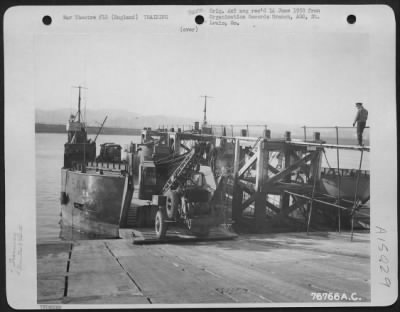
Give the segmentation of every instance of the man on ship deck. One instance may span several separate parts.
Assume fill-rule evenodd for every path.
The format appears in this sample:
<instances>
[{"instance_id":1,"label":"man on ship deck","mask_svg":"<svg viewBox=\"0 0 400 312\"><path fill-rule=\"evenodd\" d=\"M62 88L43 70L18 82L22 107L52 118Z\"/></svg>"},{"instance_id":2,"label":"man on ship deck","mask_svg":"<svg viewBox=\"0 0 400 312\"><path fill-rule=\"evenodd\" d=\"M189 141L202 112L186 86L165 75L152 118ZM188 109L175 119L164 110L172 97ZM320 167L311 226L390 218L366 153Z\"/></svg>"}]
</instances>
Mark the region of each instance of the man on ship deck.
<instances>
[{"instance_id":1,"label":"man on ship deck","mask_svg":"<svg viewBox=\"0 0 400 312\"><path fill-rule=\"evenodd\" d=\"M368 111L364 108L362 103L356 103L357 113L355 119L353 123L353 128L357 122L357 132L358 144L363 147L363 133L364 129L366 126L366 122L368 118Z\"/></svg>"}]
</instances>

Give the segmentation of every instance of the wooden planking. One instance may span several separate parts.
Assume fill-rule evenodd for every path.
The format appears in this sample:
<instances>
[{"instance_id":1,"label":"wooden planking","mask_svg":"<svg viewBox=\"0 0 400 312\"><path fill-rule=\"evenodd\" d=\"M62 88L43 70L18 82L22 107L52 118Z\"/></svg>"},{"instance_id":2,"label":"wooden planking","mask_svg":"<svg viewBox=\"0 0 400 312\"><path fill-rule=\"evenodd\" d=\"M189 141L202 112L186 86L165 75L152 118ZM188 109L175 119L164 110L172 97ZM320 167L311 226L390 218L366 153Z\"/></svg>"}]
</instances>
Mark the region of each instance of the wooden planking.
<instances>
[{"instance_id":1,"label":"wooden planking","mask_svg":"<svg viewBox=\"0 0 400 312\"><path fill-rule=\"evenodd\" d=\"M67 297L76 299L95 296L135 296L144 297L137 287L130 279L124 270L121 268L119 272L113 271L101 271L81 272L78 274L69 274Z\"/></svg>"},{"instance_id":2,"label":"wooden planking","mask_svg":"<svg viewBox=\"0 0 400 312\"><path fill-rule=\"evenodd\" d=\"M274 276L273 272L264 269L260 270L251 260L255 253L247 254L239 250L235 247L231 250L228 248L222 250L230 250L229 254L219 249L214 249L205 251L201 249L193 253L191 248L188 253L184 246L182 251L177 250L176 253L182 254L189 262L196 266L201 267L217 276L231 287L237 287L247 289L261 298L265 298L264 302L295 302L309 294L308 290L293 284L292 280L286 281L282 280L281 276ZM268 261L266 256L263 261Z\"/></svg>"},{"instance_id":3,"label":"wooden planking","mask_svg":"<svg viewBox=\"0 0 400 312\"><path fill-rule=\"evenodd\" d=\"M81 241L76 243L72 250L68 276L68 285L66 301L76 303L84 301L95 302L104 296L109 297L111 296L110 300L114 297L122 298L127 301L126 297L132 297L130 302L135 303L149 302L143 299L143 295L118 262L115 256L108 247L107 242L112 240L95 240L91 241Z\"/></svg>"},{"instance_id":4,"label":"wooden planking","mask_svg":"<svg viewBox=\"0 0 400 312\"><path fill-rule=\"evenodd\" d=\"M55 275L53 276L38 276L37 285L37 292L38 304L46 301L57 302L63 299L65 282L65 276L60 276Z\"/></svg>"},{"instance_id":5,"label":"wooden planking","mask_svg":"<svg viewBox=\"0 0 400 312\"><path fill-rule=\"evenodd\" d=\"M148 249L152 247L143 247L135 246L135 255L118 258L120 262L138 284L144 295L150 299L152 303L204 303L231 302L233 301L227 298L193 277L193 275L189 274L181 267L176 265L167 259L162 257L152 256Z\"/></svg>"},{"instance_id":6,"label":"wooden planking","mask_svg":"<svg viewBox=\"0 0 400 312\"><path fill-rule=\"evenodd\" d=\"M350 294L355 291L365 301L370 300L369 234L355 233L353 242L350 241L350 233L342 233L294 233L251 235L242 235L237 240L179 244L165 244L140 246L132 244L132 239L88 241L79 241L72 250L70 273L68 273L68 294L64 299L60 293L63 289L63 280L56 270L47 272L48 276L38 275L38 300L43 303L59 302L70 303L174 303L297 302L311 302L311 291L330 291ZM42 248L38 262L47 261L56 254L49 248ZM66 263L58 262L64 269Z\"/></svg>"},{"instance_id":7,"label":"wooden planking","mask_svg":"<svg viewBox=\"0 0 400 312\"><path fill-rule=\"evenodd\" d=\"M252 291L276 302L300 301L311 301L310 292L319 287L321 289L352 292L357 290L360 296L366 299L370 298L369 289L369 264L368 253L364 253L366 245L364 241L357 246L348 241L344 241L347 251L343 252L338 244L340 240L333 238L332 248L328 248L328 252L324 252L324 239L314 244L310 242L312 238L301 237L296 239L276 241L276 239L266 240L240 240L235 248L230 242L218 242L220 248L202 247L208 251L203 252L184 246L173 246L171 252L184 258L187 262L207 269L219 275L231 285L243 285ZM341 268L334 267L338 263L342 263ZM285 289L289 294L284 297ZM353 252L358 249L363 252Z\"/></svg>"},{"instance_id":8,"label":"wooden planking","mask_svg":"<svg viewBox=\"0 0 400 312\"><path fill-rule=\"evenodd\" d=\"M270 302L266 298L250 290L242 283L231 284L229 280L224 279L216 273L208 270L206 266L196 266L183 255L177 254L175 249L171 246L161 245L154 248L148 249L150 253L172 263L177 267L181 267L191 278L198 280L208 287L230 299L234 302Z\"/></svg>"},{"instance_id":9,"label":"wooden planking","mask_svg":"<svg viewBox=\"0 0 400 312\"><path fill-rule=\"evenodd\" d=\"M69 253L71 246L71 242L56 242L52 243L41 243L37 245L37 294L38 302L60 302L62 299L64 294L65 282Z\"/></svg>"}]
</instances>

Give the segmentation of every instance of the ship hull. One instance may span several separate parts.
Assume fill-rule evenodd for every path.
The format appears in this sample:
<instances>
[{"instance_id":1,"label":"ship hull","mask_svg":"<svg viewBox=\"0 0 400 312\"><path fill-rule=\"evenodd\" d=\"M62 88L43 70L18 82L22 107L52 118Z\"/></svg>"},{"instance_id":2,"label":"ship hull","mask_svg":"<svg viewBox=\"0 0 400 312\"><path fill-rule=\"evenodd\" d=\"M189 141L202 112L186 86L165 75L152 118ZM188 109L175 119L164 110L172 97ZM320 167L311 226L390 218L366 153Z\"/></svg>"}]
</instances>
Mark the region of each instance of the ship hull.
<instances>
[{"instance_id":1,"label":"ship hull","mask_svg":"<svg viewBox=\"0 0 400 312\"><path fill-rule=\"evenodd\" d=\"M343 169L340 173L340 197L344 199L354 200L356 192L356 198L363 203L367 202L370 197L370 176L368 171L362 171L359 176L355 170L351 170ZM322 172L320 182L320 190L334 197L338 197L339 193L339 181L337 173L337 170L327 170L326 169ZM356 183L358 178L358 184Z\"/></svg>"},{"instance_id":2,"label":"ship hull","mask_svg":"<svg viewBox=\"0 0 400 312\"><path fill-rule=\"evenodd\" d=\"M61 169L61 203L62 225L73 230L90 234L100 238L115 238L119 237L119 229L122 212L122 207L124 192L127 182L127 177L119 174L100 174L96 172L86 173L65 169Z\"/></svg>"}]
</instances>

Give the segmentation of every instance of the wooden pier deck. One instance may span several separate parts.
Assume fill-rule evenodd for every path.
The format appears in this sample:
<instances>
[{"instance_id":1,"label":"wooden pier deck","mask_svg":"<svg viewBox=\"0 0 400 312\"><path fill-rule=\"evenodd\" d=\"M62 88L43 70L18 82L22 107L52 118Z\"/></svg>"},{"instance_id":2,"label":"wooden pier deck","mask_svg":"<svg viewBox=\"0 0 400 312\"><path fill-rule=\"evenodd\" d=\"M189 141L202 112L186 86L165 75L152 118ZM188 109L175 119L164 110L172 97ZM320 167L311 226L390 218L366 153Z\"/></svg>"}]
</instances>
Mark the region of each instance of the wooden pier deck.
<instances>
[{"instance_id":1,"label":"wooden pier deck","mask_svg":"<svg viewBox=\"0 0 400 312\"><path fill-rule=\"evenodd\" d=\"M131 232L127 231L122 239L110 240L88 240L64 242L41 243L37 244L38 296L38 304L137 304L228 303L259 303L312 302L312 292L337 292L349 296L355 292L359 302L370 300L370 260L369 233L356 233L351 243L349 233L293 233L242 235L233 240L139 245L133 244Z\"/></svg>"}]
</instances>

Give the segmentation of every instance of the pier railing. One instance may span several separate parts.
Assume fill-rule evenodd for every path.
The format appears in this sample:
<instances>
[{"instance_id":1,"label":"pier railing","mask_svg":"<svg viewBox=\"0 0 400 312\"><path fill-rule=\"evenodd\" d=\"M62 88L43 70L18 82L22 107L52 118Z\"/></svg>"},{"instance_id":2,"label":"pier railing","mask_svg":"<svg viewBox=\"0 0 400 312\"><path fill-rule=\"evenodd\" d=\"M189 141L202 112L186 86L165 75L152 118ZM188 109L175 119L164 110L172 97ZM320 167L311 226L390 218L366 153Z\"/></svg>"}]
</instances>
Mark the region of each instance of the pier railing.
<instances>
[{"instance_id":1,"label":"pier railing","mask_svg":"<svg viewBox=\"0 0 400 312\"><path fill-rule=\"evenodd\" d=\"M223 124L225 125L219 124L207 124L207 127L212 128L212 133L216 135L220 135L222 136L225 131L225 135L230 136L247 136L251 135L254 136L258 136L262 135L263 130L267 129L267 124ZM168 131L172 129L175 131L186 132L195 130L195 126L186 124L186 125L182 124L178 125L159 125L157 130Z\"/></svg>"},{"instance_id":2,"label":"pier railing","mask_svg":"<svg viewBox=\"0 0 400 312\"><path fill-rule=\"evenodd\" d=\"M339 135L339 131L342 130L348 130L353 129L354 131L358 128L354 127L346 126L303 126L302 128L303 128L304 135L303 137L304 141L308 141L307 135L310 133L306 130L328 130L328 132L324 134L329 134L330 129L331 130L335 130L334 136L328 136L334 138L337 145L339 145L341 137ZM370 129L369 125L368 127L364 127L368 130ZM368 136L369 138L369 133L366 133ZM345 139L349 139L347 136Z\"/></svg>"}]
</instances>

